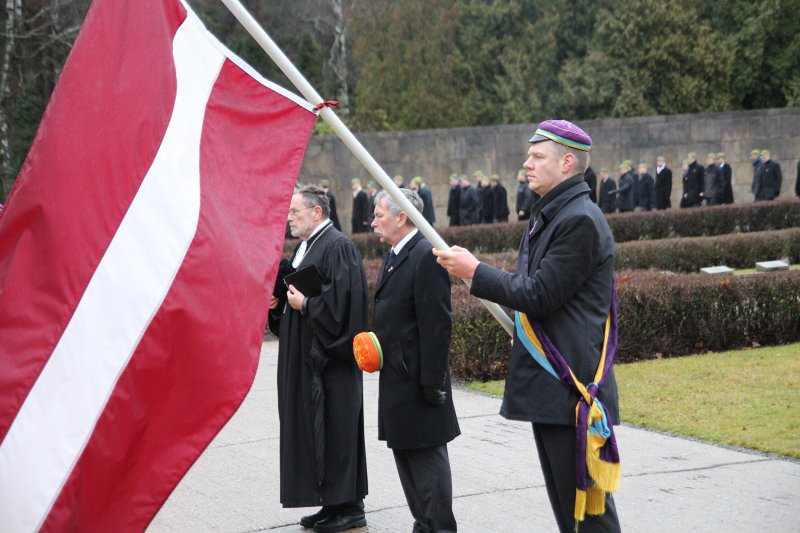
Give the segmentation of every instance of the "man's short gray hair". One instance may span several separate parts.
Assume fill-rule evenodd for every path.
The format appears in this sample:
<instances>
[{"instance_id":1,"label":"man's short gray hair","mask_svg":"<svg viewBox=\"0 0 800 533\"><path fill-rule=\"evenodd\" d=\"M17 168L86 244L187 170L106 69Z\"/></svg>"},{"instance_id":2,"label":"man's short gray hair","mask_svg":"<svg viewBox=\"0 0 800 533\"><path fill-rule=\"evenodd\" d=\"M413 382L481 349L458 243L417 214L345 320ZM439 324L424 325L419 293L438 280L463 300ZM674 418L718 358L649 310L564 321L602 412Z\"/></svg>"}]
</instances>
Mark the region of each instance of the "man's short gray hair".
<instances>
[{"instance_id":1,"label":"man's short gray hair","mask_svg":"<svg viewBox=\"0 0 800 533\"><path fill-rule=\"evenodd\" d=\"M386 198L386 207L393 216L398 216L405 211L387 191L383 190L376 194L375 205L379 205L382 199ZM409 189L401 188L400 191L420 213L422 213L423 207L423 201L417 192ZM415 226L409 216L407 219L406 225Z\"/></svg>"},{"instance_id":2,"label":"man's short gray hair","mask_svg":"<svg viewBox=\"0 0 800 533\"><path fill-rule=\"evenodd\" d=\"M559 159L568 153L573 154L576 159L575 174L583 174L589 166L590 160L590 152L572 148L553 141L550 141L557 159Z\"/></svg>"}]
</instances>

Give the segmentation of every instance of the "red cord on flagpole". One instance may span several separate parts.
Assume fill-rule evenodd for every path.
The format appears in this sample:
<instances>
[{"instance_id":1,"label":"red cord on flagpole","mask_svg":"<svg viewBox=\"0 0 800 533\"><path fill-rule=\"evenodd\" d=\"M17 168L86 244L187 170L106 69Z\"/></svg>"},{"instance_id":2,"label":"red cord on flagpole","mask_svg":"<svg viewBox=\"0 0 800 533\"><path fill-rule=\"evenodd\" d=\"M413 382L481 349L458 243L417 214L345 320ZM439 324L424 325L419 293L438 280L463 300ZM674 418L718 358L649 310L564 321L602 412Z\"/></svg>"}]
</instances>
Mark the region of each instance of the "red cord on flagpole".
<instances>
[{"instance_id":1,"label":"red cord on flagpole","mask_svg":"<svg viewBox=\"0 0 800 533\"><path fill-rule=\"evenodd\" d=\"M317 112L326 107L334 107L338 106L338 101L334 100L329 100L327 101L323 101L316 105L313 109L314 112Z\"/></svg>"}]
</instances>

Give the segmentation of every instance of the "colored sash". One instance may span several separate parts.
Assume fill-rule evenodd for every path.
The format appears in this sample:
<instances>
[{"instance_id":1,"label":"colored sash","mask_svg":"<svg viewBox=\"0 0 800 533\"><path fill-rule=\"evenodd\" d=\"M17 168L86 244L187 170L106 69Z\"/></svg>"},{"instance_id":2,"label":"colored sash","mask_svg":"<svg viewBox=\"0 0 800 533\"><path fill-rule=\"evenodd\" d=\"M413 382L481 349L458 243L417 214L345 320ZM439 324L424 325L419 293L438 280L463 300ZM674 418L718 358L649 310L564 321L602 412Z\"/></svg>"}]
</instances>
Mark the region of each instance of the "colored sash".
<instances>
[{"instance_id":1,"label":"colored sash","mask_svg":"<svg viewBox=\"0 0 800 533\"><path fill-rule=\"evenodd\" d=\"M606 409L596 397L598 391L613 365L617 347L618 333L616 292L613 280L611 308L605 327L602 355L593 382L583 385L573 373L563 356L553 344L538 321L530 321L524 313L514 312L517 336L532 357L550 374L581 396L576 407L576 498L574 514L577 523L585 519L585 514L602 515L605 511L605 497L607 492L614 492L618 489L620 478L620 468L619 455L611 421Z\"/></svg>"}]
</instances>

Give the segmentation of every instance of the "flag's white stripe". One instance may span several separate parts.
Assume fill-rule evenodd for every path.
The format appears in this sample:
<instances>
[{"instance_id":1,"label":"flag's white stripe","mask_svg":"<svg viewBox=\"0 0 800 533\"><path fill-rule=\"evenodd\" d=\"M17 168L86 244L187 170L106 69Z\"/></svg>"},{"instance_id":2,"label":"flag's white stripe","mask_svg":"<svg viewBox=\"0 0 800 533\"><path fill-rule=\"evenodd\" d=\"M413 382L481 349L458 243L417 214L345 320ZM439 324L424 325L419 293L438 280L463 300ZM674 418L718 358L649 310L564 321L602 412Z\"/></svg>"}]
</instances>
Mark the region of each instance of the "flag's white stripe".
<instances>
[{"instance_id":1,"label":"flag's white stripe","mask_svg":"<svg viewBox=\"0 0 800 533\"><path fill-rule=\"evenodd\" d=\"M120 375L169 289L196 231L200 205L199 148L204 114L209 96L225 58L207 39L198 25L184 22L174 37L173 50L177 81L177 92L174 109L161 146L143 182L46 366L24 403L0 448L0 529L5 532L30 532L41 526L88 440ZM133 128L137 117L131 117Z\"/></svg>"}]
</instances>

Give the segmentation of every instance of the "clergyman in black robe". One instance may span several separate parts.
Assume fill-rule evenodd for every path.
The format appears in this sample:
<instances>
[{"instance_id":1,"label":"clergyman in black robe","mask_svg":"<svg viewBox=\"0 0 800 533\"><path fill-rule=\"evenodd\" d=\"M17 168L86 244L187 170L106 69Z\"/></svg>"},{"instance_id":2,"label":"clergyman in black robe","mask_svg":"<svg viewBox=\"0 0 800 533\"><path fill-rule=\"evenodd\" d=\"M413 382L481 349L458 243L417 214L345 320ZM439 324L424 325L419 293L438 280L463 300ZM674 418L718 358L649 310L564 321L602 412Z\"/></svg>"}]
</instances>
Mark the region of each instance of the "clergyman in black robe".
<instances>
[{"instance_id":1,"label":"clergyman in black robe","mask_svg":"<svg viewBox=\"0 0 800 533\"><path fill-rule=\"evenodd\" d=\"M276 298L270 304L272 319L270 325L279 337L277 377L280 426L280 500L284 507L323 506L320 511L301 520L303 527L314 527L316 531L337 531L365 525L363 499L367 493L367 480L364 435L362 374L353 357L352 342L354 335L367 329L367 282L360 255L351 240L335 229L329 219L328 203L323 191L313 185L301 189L293 196L289 216L291 233L302 240L292 259L292 268L299 269L312 265L318 269L322 283L321 294L314 296L289 288L286 303L280 310Z\"/></svg>"}]
</instances>

